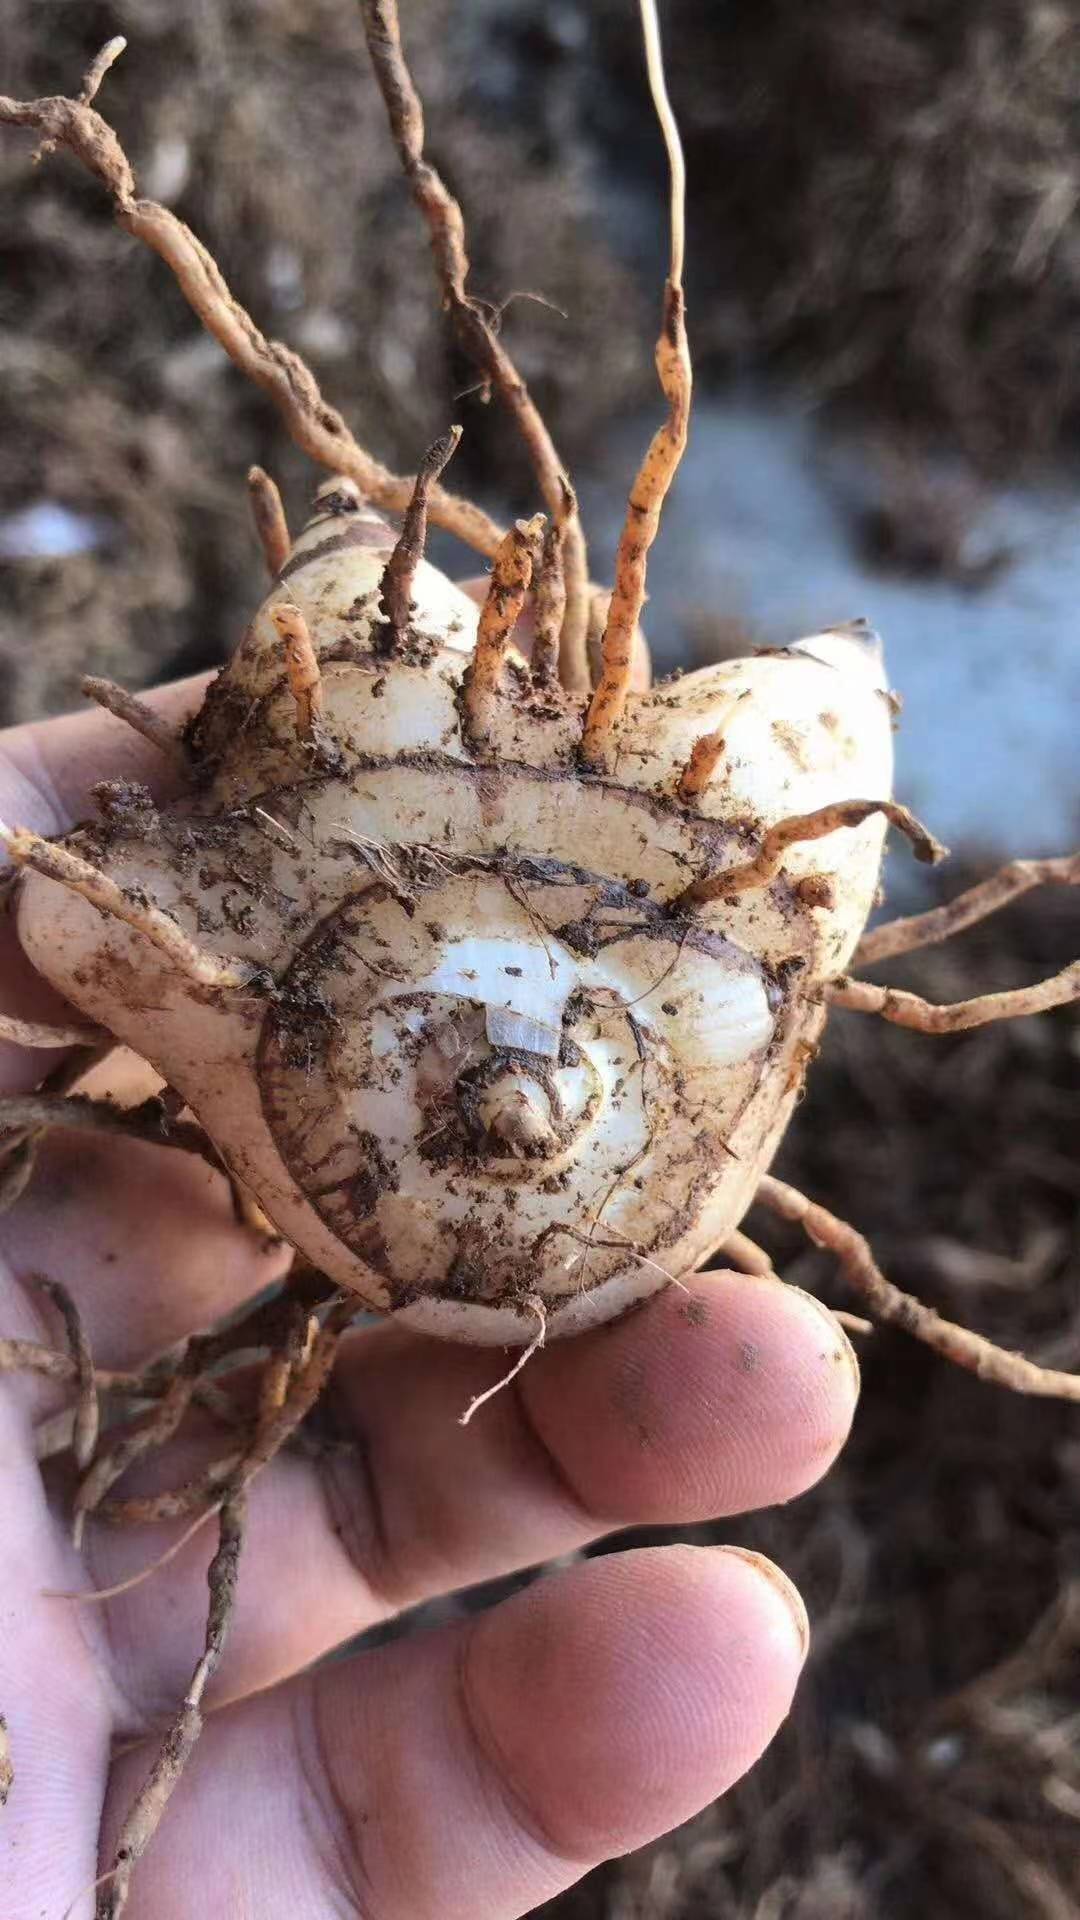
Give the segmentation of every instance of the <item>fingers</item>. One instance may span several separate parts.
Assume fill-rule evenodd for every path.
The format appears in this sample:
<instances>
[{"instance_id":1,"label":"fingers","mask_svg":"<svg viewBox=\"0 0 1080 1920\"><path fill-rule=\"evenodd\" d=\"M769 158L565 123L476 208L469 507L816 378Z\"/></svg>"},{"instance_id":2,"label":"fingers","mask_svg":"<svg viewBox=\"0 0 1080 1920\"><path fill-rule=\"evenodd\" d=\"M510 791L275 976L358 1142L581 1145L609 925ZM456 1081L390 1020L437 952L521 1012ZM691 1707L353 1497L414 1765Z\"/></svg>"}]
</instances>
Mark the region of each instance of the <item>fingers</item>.
<instances>
[{"instance_id":1,"label":"fingers","mask_svg":"<svg viewBox=\"0 0 1080 1920\"><path fill-rule=\"evenodd\" d=\"M697 1277L688 1296L674 1288L616 1326L557 1346L530 1362L517 1386L495 1397L466 1429L457 1418L472 1395L499 1376L503 1355L441 1345L390 1327L357 1337L343 1351L335 1393L336 1421L358 1449L321 1462L282 1457L255 1485L232 1637L221 1688L230 1697L272 1683L346 1637L426 1597L556 1556L625 1524L699 1520L792 1498L819 1477L838 1452L850 1425L857 1391L854 1360L843 1333L816 1301L779 1283L733 1275ZM182 1694L206 1604L205 1569L214 1544L212 1527L160 1574L107 1607L118 1689L132 1704L135 1730ZM176 1532L93 1528L90 1534L94 1584L106 1586L153 1561ZM155 1467L155 1484L173 1484L200 1468L202 1457Z\"/></svg>"},{"instance_id":2,"label":"fingers","mask_svg":"<svg viewBox=\"0 0 1080 1920\"><path fill-rule=\"evenodd\" d=\"M100 1134L56 1132L43 1144L29 1188L0 1223L0 1235L8 1268L21 1279L38 1272L65 1279L74 1291L98 1365L111 1368L136 1368L153 1355L235 1309L283 1273L291 1256L286 1249L237 1224L227 1181L197 1154L135 1141L118 1142Z\"/></svg>"},{"instance_id":3,"label":"fingers","mask_svg":"<svg viewBox=\"0 0 1080 1920\"><path fill-rule=\"evenodd\" d=\"M589 1335L552 1344L464 1430L457 1419L470 1398L505 1371L504 1355L408 1340L391 1328L348 1348L335 1378L336 1405L344 1430L359 1435L376 1510L351 1508L352 1545L386 1596L400 1606L422 1594L537 1560L619 1525L721 1516L791 1498L818 1479L838 1453L850 1426L858 1391L857 1363L846 1336L819 1302L780 1283L723 1273L693 1277L686 1292L672 1286L640 1311Z\"/></svg>"},{"instance_id":4,"label":"fingers","mask_svg":"<svg viewBox=\"0 0 1080 1920\"><path fill-rule=\"evenodd\" d=\"M111 715L95 710L6 730L0 733L0 819L51 836L67 831L92 811L91 788L99 781L115 779L143 782L162 800L177 793L177 774L166 758L138 734ZM55 1023L70 1017L70 1009L38 976L19 948L13 915L0 916L0 1008L9 1015ZM35 1085L63 1056L57 1052L31 1052L0 1042L0 1092L24 1090ZM208 676L199 676L146 695L149 702L179 728L199 704Z\"/></svg>"},{"instance_id":5,"label":"fingers","mask_svg":"<svg viewBox=\"0 0 1080 1920\"><path fill-rule=\"evenodd\" d=\"M698 1810L752 1766L788 1711L805 1649L804 1615L783 1577L753 1556L682 1547L614 1555L547 1579L467 1625L407 1641L295 1682L287 1689L210 1720L189 1771L134 1881L130 1920L189 1920L193 1911L223 1909L234 1887L264 1920L311 1920L332 1910L376 1914L383 1920L498 1920L525 1914L605 1858L646 1842ZM118 1765L106 1815L106 1856L119 1819L147 1769L143 1749Z\"/></svg>"}]
</instances>

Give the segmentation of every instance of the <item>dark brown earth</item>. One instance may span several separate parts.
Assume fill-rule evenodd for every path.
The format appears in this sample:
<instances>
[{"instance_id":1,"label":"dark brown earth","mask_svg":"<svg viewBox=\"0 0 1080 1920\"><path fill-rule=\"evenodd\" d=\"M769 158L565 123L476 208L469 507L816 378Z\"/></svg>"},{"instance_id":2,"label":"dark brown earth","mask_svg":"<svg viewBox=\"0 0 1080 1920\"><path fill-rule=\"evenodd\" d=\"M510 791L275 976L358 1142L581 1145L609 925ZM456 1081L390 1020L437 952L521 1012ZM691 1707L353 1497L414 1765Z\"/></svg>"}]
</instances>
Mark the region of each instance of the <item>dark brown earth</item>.
<instances>
[{"instance_id":1,"label":"dark brown earth","mask_svg":"<svg viewBox=\"0 0 1080 1920\"><path fill-rule=\"evenodd\" d=\"M604 1870L554 1909L564 1920L1069 1920L1080 1910L1080 1775L1075 1724L1080 1668L1080 1424L1075 1411L1009 1397L949 1370L894 1333L862 1341L865 1390L852 1445L824 1486L789 1509L713 1531L772 1553L804 1585L814 1622L815 1650L797 1708L771 1754L724 1804L649 1854ZM1080 399L1080 259L1070 214L1080 178L1080 17L1070 0L858 1L670 0L674 88L692 158L691 305L702 376L791 366L814 394L855 404L905 463L923 435L942 436L994 472L1074 433ZM0 527L24 507L51 500L100 524L96 547L67 559L0 556L0 718L21 719L73 705L82 673L106 672L134 686L222 660L263 589L242 483L252 459L276 474L296 525L317 479L286 443L267 404L220 363L159 264L114 229L98 192L63 155L30 170L28 137L0 138ZM349 0L211 0L211 4L3 0L0 86L14 94L71 89L101 41L120 30L132 43L101 93L147 186L196 226L259 321L304 352L362 442L403 471L454 416L467 427L452 479L506 512L532 509L525 471L504 421L472 395L436 312L429 261L398 179ZM402 0L436 157L468 208L476 288L496 301L537 290L569 313L514 299L504 329L571 465L581 472L612 422L653 393L648 359L661 261L658 147L643 140L637 47L620 0L584 5ZM837 1014L779 1170L868 1233L890 1277L957 1317L1058 1366L1080 1366L1080 1020L1071 1011L938 1041ZM942 999L1034 979L1080 953L1080 901L1046 896L949 952L893 968L888 977ZM951 517L917 507L872 532L884 560L899 539L948 571ZM825 1260L761 1225L787 1275L841 1305Z\"/></svg>"}]
</instances>

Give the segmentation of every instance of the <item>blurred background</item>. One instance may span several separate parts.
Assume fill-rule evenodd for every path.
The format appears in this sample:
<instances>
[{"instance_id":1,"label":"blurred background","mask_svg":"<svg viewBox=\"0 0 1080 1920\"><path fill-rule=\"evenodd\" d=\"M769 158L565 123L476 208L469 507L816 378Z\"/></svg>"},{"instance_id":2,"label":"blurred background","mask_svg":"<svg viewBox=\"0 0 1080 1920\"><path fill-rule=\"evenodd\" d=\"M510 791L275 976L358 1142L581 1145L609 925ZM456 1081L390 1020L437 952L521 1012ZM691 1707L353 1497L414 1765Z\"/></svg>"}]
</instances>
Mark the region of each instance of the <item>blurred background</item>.
<instances>
[{"instance_id":1,"label":"blurred background","mask_svg":"<svg viewBox=\"0 0 1080 1920\"><path fill-rule=\"evenodd\" d=\"M903 708L898 789L954 847L948 893L1009 854L1069 851L1080 826L1080 0L666 0L669 76L690 163L688 304L699 391L691 443L650 572L649 636L664 671L864 614L882 630ZM793 1717L764 1763L724 1803L644 1855L610 1866L547 1911L561 1920L1075 1919L1080 1903L1080 1417L1051 1404L1015 1400L946 1369L895 1334L862 1341L865 1391L852 1445L825 1485L790 1509L723 1526L723 1536L771 1552L803 1585L815 1624L814 1656ZM31 138L6 131L0 145L0 722L71 708L84 672L139 686L222 662L264 590L243 485L253 459L276 475L296 526L317 477L192 316L161 265L115 229L97 187L63 154L30 168ZM424 241L398 175L351 0L0 0L0 90L21 95L76 90L89 56L115 32L131 42L100 97L150 194L192 223L259 324L302 352L362 443L403 472L452 417L466 426L453 481L503 515L537 504L513 432L451 349ZM666 179L644 87L634 0L402 0L403 32L428 111L429 149L467 211L474 290L503 309L503 331L581 490L597 578L608 576L628 481L660 411L650 364L666 253ZM1076 1010L936 1041L838 1013L779 1170L868 1232L889 1275L945 1311L1054 1366L1080 1367L1080 1023ZM889 978L940 999L1023 983L1080 953L1080 900L1040 893L955 945L894 966ZM826 1262L762 1223L761 1234L789 1277L844 1305ZM478 567L444 541L434 555L459 573ZM889 882L897 906L915 883L899 863Z\"/></svg>"}]
</instances>

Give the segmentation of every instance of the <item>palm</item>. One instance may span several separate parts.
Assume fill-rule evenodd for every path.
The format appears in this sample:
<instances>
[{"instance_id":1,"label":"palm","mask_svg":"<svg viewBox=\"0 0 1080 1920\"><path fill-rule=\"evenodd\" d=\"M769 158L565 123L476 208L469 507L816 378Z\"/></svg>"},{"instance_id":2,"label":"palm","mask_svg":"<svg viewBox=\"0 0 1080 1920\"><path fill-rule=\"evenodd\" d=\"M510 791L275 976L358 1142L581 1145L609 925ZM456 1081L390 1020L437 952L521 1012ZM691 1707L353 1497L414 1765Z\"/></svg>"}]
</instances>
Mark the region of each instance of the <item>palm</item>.
<instances>
[{"instance_id":1,"label":"palm","mask_svg":"<svg viewBox=\"0 0 1080 1920\"><path fill-rule=\"evenodd\" d=\"M254 1485L232 1630L207 1729L134 1883L128 1911L138 1919L345 1914L497 1920L526 1912L603 1858L643 1842L698 1809L749 1766L785 1714L801 1659L799 1627L781 1587L755 1560L723 1550L657 1549L587 1562L538 1583L494 1611L312 1674L309 1663L339 1642L421 1598L559 1554L628 1522L696 1520L792 1497L828 1466L850 1423L857 1381L844 1336L816 1303L773 1282L732 1276L669 1292L622 1324L542 1354L463 1431L455 1417L502 1369L502 1355L435 1346L388 1326L346 1342L332 1384L335 1412L354 1449L320 1459L281 1455ZM34 1454L34 1426L60 1403L43 1381L10 1375L0 1396L4 1526L0 1530L0 1710L8 1721L15 1781L0 1821L0 1910L11 1920L56 1920L108 1862L111 1840L187 1682L202 1639L213 1528L200 1532L164 1571L105 1606L76 1605L48 1594L110 1585L155 1559L177 1530L88 1528L81 1555L71 1547L60 1479L45 1492ZM79 1300L99 1364L129 1367L221 1316L273 1278L279 1262L234 1223L225 1184L200 1161L159 1147L71 1134L51 1136L30 1189L1 1223L0 1333L60 1343L51 1311L29 1281L36 1271L64 1280ZM79 816L94 778L152 778L151 750L100 715L9 733L1 742L0 813L54 833ZM5 932L0 1010L56 1016ZM173 1485L207 1459L213 1436L193 1427L146 1471L146 1485ZM43 1059L1 1047L0 1074L8 1091L36 1084ZM190 687L164 696L174 710L192 701Z\"/></svg>"}]
</instances>

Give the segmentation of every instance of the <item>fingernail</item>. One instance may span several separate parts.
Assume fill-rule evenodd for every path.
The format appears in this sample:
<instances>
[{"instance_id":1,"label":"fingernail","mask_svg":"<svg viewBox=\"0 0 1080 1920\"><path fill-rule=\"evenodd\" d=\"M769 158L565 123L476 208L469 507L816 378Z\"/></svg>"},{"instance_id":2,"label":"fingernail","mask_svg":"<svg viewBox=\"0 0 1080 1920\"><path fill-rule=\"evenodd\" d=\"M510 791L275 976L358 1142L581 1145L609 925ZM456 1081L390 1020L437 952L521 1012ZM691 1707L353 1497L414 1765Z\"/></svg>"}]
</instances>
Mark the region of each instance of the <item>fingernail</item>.
<instances>
[{"instance_id":1,"label":"fingernail","mask_svg":"<svg viewBox=\"0 0 1080 1920\"><path fill-rule=\"evenodd\" d=\"M763 1576L786 1605L795 1628L800 1650L800 1661L805 1663L810 1643L810 1624L806 1608L800 1592L794 1584L771 1559L755 1551L737 1546L724 1545L718 1550L748 1563Z\"/></svg>"},{"instance_id":2,"label":"fingernail","mask_svg":"<svg viewBox=\"0 0 1080 1920\"><path fill-rule=\"evenodd\" d=\"M861 1370L855 1349L845 1330L830 1309L817 1297L804 1289L784 1283L786 1292L792 1293L814 1308L818 1316L824 1319L829 1329L831 1340L830 1348L825 1357L848 1367L853 1380L856 1400L861 1392Z\"/></svg>"}]
</instances>

